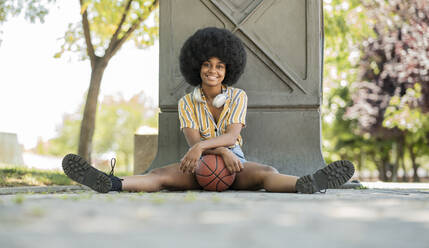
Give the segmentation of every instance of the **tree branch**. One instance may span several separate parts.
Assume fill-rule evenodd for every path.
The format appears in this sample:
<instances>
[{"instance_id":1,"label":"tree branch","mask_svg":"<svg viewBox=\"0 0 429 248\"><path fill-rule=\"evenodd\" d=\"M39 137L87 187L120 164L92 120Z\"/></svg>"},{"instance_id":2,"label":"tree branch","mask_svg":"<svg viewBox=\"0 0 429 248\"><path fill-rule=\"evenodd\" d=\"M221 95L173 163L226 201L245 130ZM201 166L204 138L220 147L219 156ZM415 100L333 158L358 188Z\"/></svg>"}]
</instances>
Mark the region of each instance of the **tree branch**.
<instances>
[{"instance_id":1,"label":"tree branch","mask_svg":"<svg viewBox=\"0 0 429 248\"><path fill-rule=\"evenodd\" d=\"M147 19L152 12L153 10L157 8L159 4L159 0L154 0L152 5L149 8L148 14L140 16L133 24L125 33L123 36L112 45L112 49L107 53L104 55L104 59L110 60L110 58L114 56L116 53L130 36L137 28L141 23Z\"/></svg>"},{"instance_id":2,"label":"tree branch","mask_svg":"<svg viewBox=\"0 0 429 248\"><path fill-rule=\"evenodd\" d=\"M106 54L110 53L114 47L115 43L116 44L118 37L119 34L125 21L130 9L131 5L131 2L132 4L133 0L128 0L124 11L121 18L120 22L111 39L109 46L106 50Z\"/></svg>"},{"instance_id":3,"label":"tree branch","mask_svg":"<svg viewBox=\"0 0 429 248\"><path fill-rule=\"evenodd\" d=\"M96 61L96 58L94 48L91 40L90 29L87 13L87 10L86 7L82 14L82 21L84 33L84 35L87 47L87 52L90 59L91 65L91 66L93 69ZM79 0L81 8L84 6L83 0Z\"/></svg>"}]
</instances>

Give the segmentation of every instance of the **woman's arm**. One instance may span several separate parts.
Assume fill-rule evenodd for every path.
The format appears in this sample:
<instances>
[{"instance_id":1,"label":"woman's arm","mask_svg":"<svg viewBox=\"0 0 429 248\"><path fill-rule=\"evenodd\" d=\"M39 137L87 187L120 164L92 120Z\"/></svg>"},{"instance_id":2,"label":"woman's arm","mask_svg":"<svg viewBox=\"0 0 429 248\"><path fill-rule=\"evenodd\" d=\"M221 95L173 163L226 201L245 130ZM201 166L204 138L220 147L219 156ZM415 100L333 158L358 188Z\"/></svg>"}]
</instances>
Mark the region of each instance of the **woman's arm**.
<instances>
[{"instance_id":1,"label":"woman's arm","mask_svg":"<svg viewBox=\"0 0 429 248\"><path fill-rule=\"evenodd\" d=\"M201 141L199 132L197 129L187 128L183 128L183 131L188 144L191 147L199 143L203 151L213 148L222 147L228 147L234 145L238 138L240 134L243 125L240 123L236 123L227 126L226 133L214 138L207 140Z\"/></svg>"},{"instance_id":2,"label":"woman's arm","mask_svg":"<svg viewBox=\"0 0 429 248\"><path fill-rule=\"evenodd\" d=\"M190 147L191 147L199 142L201 142L199 131L197 129L187 128L183 128L183 131L187 142L189 146ZM203 155L212 154L218 155L222 155L225 150L229 150L225 147L218 147L216 148L208 149L202 152Z\"/></svg>"},{"instance_id":3,"label":"woman's arm","mask_svg":"<svg viewBox=\"0 0 429 248\"><path fill-rule=\"evenodd\" d=\"M223 158L226 168L232 173L240 172L243 167L244 169L243 165L236 155L229 149L225 147L218 147L216 148L207 150L203 152L203 155L210 154L219 155Z\"/></svg>"},{"instance_id":4,"label":"woman's arm","mask_svg":"<svg viewBox=\"0 0 429 248\"><path fill-rule=\"evenodd\" d=\"M199 159L204 152L214 153L221 155L225 150L228 146L234 145L240 133L242 128L242 124L236 123L238 124L232 124L227 127L226 133L222 135L208 140L200 141L199 131L196 129L187 128L183 128L184 134L190 148L183 158L181 160L180 169L183 173L188 172L193 173ZM211 151L207 150L214 149Z\"/></svg>"}]
</instances>

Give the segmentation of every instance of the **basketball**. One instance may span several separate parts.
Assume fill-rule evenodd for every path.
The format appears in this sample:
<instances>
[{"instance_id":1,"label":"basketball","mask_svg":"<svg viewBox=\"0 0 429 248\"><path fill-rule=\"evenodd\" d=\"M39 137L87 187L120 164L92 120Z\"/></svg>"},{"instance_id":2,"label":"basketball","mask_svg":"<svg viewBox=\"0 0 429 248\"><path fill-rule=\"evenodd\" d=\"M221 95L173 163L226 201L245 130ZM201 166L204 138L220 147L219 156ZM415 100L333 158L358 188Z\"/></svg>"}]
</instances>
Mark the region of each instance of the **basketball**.
<instances>
[{"instance_id":1,"label":"basketball","mask_svg":"<svg viewBox=\"0 0 429 248\"><path fill-rule=\"evenodd\" d=\"M217 155L204 155L199 161L195 173L196 178L198 182L203 188L204 190L213 191L219 191L217 192L223 191L227 189L231 186L235 179L235 173L231 174L225 166L224 162L221 156Z\"/></svg>"}]
</instances>

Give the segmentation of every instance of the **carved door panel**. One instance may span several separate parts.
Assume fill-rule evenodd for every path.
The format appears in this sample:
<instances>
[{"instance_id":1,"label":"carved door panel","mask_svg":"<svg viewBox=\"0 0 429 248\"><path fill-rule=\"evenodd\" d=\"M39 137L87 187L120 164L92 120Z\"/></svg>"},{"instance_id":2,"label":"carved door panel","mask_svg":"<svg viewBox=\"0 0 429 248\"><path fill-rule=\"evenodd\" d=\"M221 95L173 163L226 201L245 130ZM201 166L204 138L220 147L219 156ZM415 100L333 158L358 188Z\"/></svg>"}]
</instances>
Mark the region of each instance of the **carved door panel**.
<instances>
[{"instance_id":1,"label":"carved door panel","mask_svg":"<svg viewBox=\"0 0 429 248\"><path fill-rule=\"evenodd\" d=\"M243 40L248 54L248 63L245 72L236 86L246 90L251 100L248 107L263 107L300 106L315 106L320 104L320 54L319 47L320 39L319 17L320 6L317 0L195 0L179 1L169 1L168 7L162 8L161 17L169 20L161 20L161 28L170 31L161 33L161 57L164 57L160 77L161 94L168 94L175 97L161 98L160 105L167 107L175 107L179 98L186 92L190 90L180 74L178 63L178 56L184 40L200 28L210 26L222 27L231 31ZM163 45L169 49L162 49Z\"/></svg>"},{"instance_id":2,"label":"carved door panel","mask_svg":"<svg viewBox=\"0 0 429 248\"><path fill-rule=\"evenodd\" d=\"M243 149L248 160L273 165L281 172L298 175L306 174L323 165L323 159L320 148L320 120L322 55L321 1L317 0L162 0L160 4L160 99L158 154L150 168L154 168L178 161L188 149L183 135L180 131L177 113L177 101L185 94L193 89L184 80L180 72L178 60L180 49L186 39L200 28L213 26L228 29L243 40L248 56L247 66L243 75L235 86L245 90L249 98L247 120L248 126L242 131L244 142Z\"/></svg>"}]
</instances>

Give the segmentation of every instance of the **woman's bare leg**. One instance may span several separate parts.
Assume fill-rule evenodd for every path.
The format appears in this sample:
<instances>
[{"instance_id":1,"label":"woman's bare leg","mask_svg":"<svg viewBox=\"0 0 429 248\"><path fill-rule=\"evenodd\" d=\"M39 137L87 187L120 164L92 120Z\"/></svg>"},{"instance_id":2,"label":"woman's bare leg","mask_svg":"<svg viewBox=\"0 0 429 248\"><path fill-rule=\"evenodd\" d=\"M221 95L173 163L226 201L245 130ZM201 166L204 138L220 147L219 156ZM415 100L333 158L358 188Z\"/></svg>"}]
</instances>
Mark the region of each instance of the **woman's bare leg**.
<instances>
[{"instance_id":1,"label":"woman's bare leg","mask_svg":"<svg viewBox=\"0 0 429 248\"><path fill-rule=\"evenodd\" d=\"M237 190L255 190L264 189L271 192L279 192L296 193L295 185L299 177L281 174L273 167L253 162L246 162L243 164L244 168L241 172L236 174L236 178L231 188Z\"/></svg>"},{"instance_id":2,"label":"woman's bare leg","mask_svg":"<svg viewBox=\"0 0 429 248\"><path fill-rule=\"evenodd\" d=\"M123 179L122 184L122 190L127 191L137 191L152 192L159 191L164 189L171 190L192 190L201 189L201 186L197 182L193 174L185 173L187 174L182 173L179 169L179 163L175 163L164 167L154 169L147 173L148 174L120 177Z\"/></svg>"}]
</instances>

